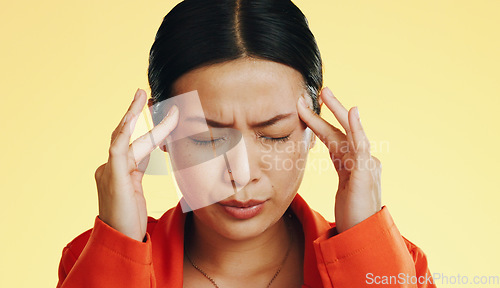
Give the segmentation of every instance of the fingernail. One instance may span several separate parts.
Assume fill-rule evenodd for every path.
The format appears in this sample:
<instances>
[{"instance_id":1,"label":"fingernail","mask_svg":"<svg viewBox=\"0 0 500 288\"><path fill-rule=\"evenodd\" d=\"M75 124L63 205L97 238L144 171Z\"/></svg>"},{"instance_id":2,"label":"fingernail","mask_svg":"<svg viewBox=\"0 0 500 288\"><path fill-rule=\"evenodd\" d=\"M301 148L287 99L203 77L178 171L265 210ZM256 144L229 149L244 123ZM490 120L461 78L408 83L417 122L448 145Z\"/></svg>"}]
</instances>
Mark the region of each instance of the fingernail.
<instances>
[{"instance_id":1,"label":"fingernail","mask_svg":"<svg viewBox=\"0 0 500 288\"><path fill-rule=\"evenodd\" d=\"M178 109L176 105L173 105L169 110L166 116L167 117L168 117L178 111Z\"/></svg>"},{"instance_id":2,"label":"fingernail","mask_svg":"<svg viewBox=\"0 0 500 288\"><path fill-rule=\"evenodd\" d=\"M355 114L357 117L359 122L361 122L359 114L359 109L356 105L355 110Z\"/></svg>"},{"instance_id":3,"label":"fingernail","mask_svg":"<svg viewBox=\"0 0 500 288\"><path fill-rule=\"evenodd\" d=\"M138 97L140 93L138 92L142 89L141 88L137 88L137 91L135 91L134 100L138 99L137 98L137 95Z\"/></svg>"},{"instance_id":4,"label":"fingernail","mask_svg":"<svg viewBox=\"0 0 500 288\"><path fill-rule=\"evenodd\" d=\"M299 97L299 101L298 99L299 105L300 105L305 108L308 108L308 106L303 97Z\"/></svg>"},{"instance_id":5,"label":"fingernail","mask_svg":"<svg viewBox=\"0 0 500 288\"><path fill-rule=\"evenodd\" d=\"M333 92L327 87L325 87L324 90L326 96L332 98L334 97Z\"/></svg>"}]
</instances>

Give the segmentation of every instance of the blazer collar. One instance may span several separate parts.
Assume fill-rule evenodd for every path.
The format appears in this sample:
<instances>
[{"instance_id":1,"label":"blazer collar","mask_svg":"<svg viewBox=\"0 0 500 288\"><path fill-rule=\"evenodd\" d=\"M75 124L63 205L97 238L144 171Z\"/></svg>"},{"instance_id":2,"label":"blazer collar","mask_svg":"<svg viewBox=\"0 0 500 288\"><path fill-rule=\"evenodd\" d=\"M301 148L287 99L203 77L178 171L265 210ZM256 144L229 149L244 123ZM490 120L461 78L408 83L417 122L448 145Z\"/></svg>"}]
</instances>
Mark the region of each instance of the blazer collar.
<instances>
[{"instance_id":1,"label":"blazer collar","mask_svg":"<svg viewBox=\"0 0 500 288\"><path fill-rule=\"evenodd\" d=\"M155 273L155 277L159 288L168 284L168 287L182 287L182 283L184 251L184 226L187 214L182 212L180 200L177 206L164 213L157 223L151 236L153 253L153 262ZM304 255L304 284L306 287L317 288L323 287L321 280L320 274L317 268L318 262L313 243L317 238L328 231L334 224L327 221L317 212L311 209L302 197L297 193L290 205L291 209L300 221L302 225L305 240Z\"/></svg>"}]
</instances>

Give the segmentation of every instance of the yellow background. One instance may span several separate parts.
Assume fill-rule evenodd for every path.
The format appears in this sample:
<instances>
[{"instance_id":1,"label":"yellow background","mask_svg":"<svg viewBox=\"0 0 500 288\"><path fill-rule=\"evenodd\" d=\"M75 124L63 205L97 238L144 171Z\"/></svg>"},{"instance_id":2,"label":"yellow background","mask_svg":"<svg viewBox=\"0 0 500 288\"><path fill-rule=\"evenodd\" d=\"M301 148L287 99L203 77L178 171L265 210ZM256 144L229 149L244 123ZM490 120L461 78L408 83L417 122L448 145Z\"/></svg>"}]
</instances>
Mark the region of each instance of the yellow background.
<instances>
[{"instance_id":1,"label":"yellow background","mask_svg":"<svg viewBox=\"0 0 500 288\"><path fill-rule=\"evenodd\" d=\"M402 234L426 251L432 272L450 275L500 275L500 225L498 175L500 162L498 125L500 121L499 52L500 0L465 1L451 0L378 1L364 0L337 1L297 0L297 4L307 16L323 56L325 72L325 85L329 86L345 106L359 106L362 122L375 150L372 154L382 160L383 204L387 206ZM138 86L150 92L147 82L148 53L163 17L178 1L50 1L2 1L0 12L1 35L0 56L2 151L0 191L1 203L0 287L55 287L62 248L77 235L91 227L98 212L96 188L93 176L95 169L106 160L110 134L123 115ZM327 170L309 169L300 191L310 205L333 221L333 201L337 185L337 177L330 163ZM176 203L177 199L170 176L146 176L144 183L150 215L156 217ZM319 141L309 161L324 161L328 157ZM331 113L324 110L325 117L337 125Z\"/></svg>"}]
</instances>

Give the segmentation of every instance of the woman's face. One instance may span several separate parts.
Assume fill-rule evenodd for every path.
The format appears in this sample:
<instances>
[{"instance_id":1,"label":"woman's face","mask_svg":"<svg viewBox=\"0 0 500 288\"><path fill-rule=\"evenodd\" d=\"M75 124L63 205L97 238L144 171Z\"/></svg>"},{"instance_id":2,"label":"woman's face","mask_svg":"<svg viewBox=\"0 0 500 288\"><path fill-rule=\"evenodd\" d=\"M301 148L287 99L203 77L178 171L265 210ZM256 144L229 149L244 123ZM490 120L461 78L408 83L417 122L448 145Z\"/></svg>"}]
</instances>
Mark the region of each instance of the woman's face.
<instances>
[{"instance_id":1,"label":"woman's face","mask_svg":"<svg viewBox=\"0 0 500 288\"><path fill-rule=\"evenodd\" d=\"M300 119L297 113L296 104L299 97L305 97L307 103L312 103L304 87L302 75L293 68L271 61L251 59L240 59L197 69L185 74L175 82L174 88L175 94L198 95L206 122L200 121L191 121L196 115L196 105L179 104L180 114L179 125L169 137L185 140L171 142L168 148L173 165L184 163L175 173L179 188L187 200L188 204L196 202L195 198L212 197L212 203L209 199L201 200L201 208L194 210L195 216L206 227L229 239L247 239L258 235L277 222L284 213L295 196L302 179L308 151L313 144L314 136ZM235 135L242 140L226 158L219 155L215 161L201 155L224 151L224 145L229 148L235 145L229 139ZM239 208L244 202L253 207ZM188 191L195 191L200 194L194 196ZM199 165L184 165L187 161ZM208 124L208 133L197 134L207 129ZM229 163L231 172L227 171ZM257 202L249 203L252 199Z\"/></svg>"}]
</instances>

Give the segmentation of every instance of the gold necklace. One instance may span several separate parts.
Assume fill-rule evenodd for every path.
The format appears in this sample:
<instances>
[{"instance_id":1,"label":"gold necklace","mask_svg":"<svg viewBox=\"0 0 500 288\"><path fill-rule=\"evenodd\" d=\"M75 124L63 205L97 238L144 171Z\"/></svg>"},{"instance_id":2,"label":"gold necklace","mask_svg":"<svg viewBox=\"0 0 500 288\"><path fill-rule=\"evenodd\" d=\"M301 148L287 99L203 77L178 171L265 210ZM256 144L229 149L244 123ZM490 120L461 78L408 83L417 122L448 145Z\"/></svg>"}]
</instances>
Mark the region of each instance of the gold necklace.
<instances>
[{"instance_id":1,"label":"gold necklace","mask_svg":"<svg viewBox=\"0 0 500 288\"><path fill-rule=\"evenodd\" d=\"M293 239L292 233L290 225L286 220L286 218L285 217L285 222L287 226L287 230L289 233L290 239L288 248L285 256L277 270L270 281L266 287L269 288L274 281L280 273L283 266L286 261L291 250ZM210 276L196 264L195 263L190 257L187 251L187 249L184 249L184 254L185 252L186 257L194 268L198 271L213 284L214 287L219 288L220 288L212 277ZM293 216L290 214L288 214L288 218L290 218Z\"/></svg>"}]
</instances>

